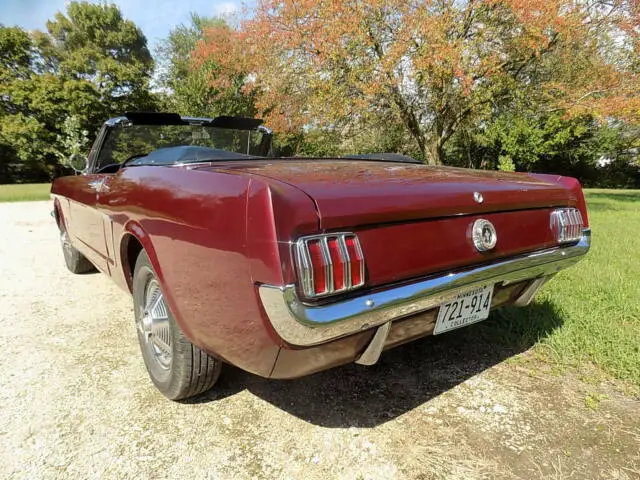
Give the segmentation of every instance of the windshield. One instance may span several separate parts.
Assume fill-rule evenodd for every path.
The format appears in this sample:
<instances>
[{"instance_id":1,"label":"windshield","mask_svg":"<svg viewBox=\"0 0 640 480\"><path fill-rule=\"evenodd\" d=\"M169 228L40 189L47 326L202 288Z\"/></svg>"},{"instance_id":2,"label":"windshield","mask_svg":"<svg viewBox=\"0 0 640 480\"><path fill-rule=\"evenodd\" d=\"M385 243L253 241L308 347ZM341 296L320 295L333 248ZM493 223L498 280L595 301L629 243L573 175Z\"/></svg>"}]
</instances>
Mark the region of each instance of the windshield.
<instances>
[{"instance_id":1,"label":"windshield","mask_svg":"<svg viewBox=\"0 0 640 480\"><path fill-rule=\"evenodd\" d=\"M212 127L199 125L119 125L110 128L100 150L96 164L96 171L111 165L119 165L127 161L127 165L167 165L191 162L254 158L264 156L263 133L255 130L242 130Z\"/></svg>"}]
</instances>

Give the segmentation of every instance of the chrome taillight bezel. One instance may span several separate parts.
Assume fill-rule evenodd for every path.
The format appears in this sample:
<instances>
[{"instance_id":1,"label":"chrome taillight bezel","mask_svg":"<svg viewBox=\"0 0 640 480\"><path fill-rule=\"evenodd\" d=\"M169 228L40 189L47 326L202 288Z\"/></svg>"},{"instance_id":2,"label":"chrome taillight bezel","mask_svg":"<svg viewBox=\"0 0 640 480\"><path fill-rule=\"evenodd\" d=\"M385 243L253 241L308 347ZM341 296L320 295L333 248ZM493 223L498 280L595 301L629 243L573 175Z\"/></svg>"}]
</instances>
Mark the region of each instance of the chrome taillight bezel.
<instances>
[{"instance_id":1,"label":"chrome taillight bezel","mask_svg":"<svg viewBox=\"0 0 640 480\"><path fill-rule=\"evenodd\" d=\"M584 222L580 210L576 208L560 208L552 211L550 217L550 227L558 243L572 243L580 240L583 234L584 226Z\"/></svg>"},{"instance_id":2,"label":"chrome taillight bezel","mask_svg":"<svg viewBox=\"0 0 640 480\"><path fill-rule=\"evenodd\" d=\"M307 236L297 239L295 246L296 268L299 280L300 289L306 298L314 299L342 293L362 287L365 282L365 264L363 252L356 234L349 232L334 233ZM309 250L309 243L318 241L324 265L325 283L325 292L316 293L314 281L314 268ZM337 241L340 258L343 269L343 281L344 285L340 288L335 288L334 275L334 267L328 244L333 238ZM351 257L347 244L347 239L353 239L353 243L359 262L359 274L360 281L354 284L351 268Z\"/></svg>"}]
</instances>

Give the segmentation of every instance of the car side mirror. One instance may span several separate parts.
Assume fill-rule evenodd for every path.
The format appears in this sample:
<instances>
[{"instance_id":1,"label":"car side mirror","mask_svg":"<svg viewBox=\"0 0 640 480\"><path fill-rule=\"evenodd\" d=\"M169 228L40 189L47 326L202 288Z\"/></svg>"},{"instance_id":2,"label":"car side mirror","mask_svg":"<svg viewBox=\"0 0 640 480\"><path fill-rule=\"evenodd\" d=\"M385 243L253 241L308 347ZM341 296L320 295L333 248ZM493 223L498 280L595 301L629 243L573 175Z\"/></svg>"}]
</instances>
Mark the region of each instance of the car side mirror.
<instances>
[{"instance_id":1,"label":"car side mirror","mask_svg":"<svg viewBox=\"0 0 640 480\"><path fill-rule=\"evenodd\" d=\"M83 173L87 169L88 165L88 158L84 155L79 153L75 153L70 155L66 163L70 167L77 173Z\"/></svg>"}]
</instances>

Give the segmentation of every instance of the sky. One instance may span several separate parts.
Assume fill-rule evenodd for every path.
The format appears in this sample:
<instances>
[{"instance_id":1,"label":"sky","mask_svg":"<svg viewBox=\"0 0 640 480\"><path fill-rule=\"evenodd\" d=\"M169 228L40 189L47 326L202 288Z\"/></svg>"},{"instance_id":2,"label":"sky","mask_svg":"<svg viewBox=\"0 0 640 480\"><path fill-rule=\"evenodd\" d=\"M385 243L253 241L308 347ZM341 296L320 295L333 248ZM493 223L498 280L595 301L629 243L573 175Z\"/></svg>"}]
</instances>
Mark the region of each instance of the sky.
<instances>
[{"instance_id":1,"label":"sky","mask_svg":"<svg viewBox=\"0 0 640 480\"><path fill-rule=\"evenodd\" d=\"M126 18L133 21L143 32L147 38L149 47L153 54L159 40L166 37L173 26L189 22L190 12L194 12L204 16L220 16L240 14L244 5L255 3L238 0L108 0L108 3L114 3L118 5ZM0 0L0 24L7 26L19 26L27 30L44 29L46 21L52 18L57 11L64 11L67 0Z\"/></svg>"}]
</instances>

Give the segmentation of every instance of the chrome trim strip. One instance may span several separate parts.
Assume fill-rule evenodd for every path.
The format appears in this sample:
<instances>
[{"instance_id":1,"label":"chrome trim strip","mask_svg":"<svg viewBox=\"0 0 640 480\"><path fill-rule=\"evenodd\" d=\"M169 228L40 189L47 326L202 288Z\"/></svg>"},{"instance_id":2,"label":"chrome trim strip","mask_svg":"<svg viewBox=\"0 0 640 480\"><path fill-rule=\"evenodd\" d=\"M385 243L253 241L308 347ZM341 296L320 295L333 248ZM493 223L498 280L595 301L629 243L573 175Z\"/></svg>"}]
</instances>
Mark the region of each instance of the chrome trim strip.
<instances>
[{"instance_id":1,"label":"chrome trim strip","mask_svg":"<svg viewBox=\"0 0 640 480\"><path fill-rule=\"evenodd\" d=\"M360 282L357 286L361 286L365 284L366 279L365 262L364 254L363 252L358 238L356 236L355 241L355 246L357 251L358 251L360 266L360 277L361 281Z\"/></svg>"},{"instance_id":2,"label":"chrome trim strip","mask_svg":"<svg viewBox=\"0 0 640 480\"><path fill-rule=\"evenodd\" d=\"M264 285L259 286L259 294L268 317L277 333L289 344L303 346L312 346L377 326L433 308L467 290L490 283L509 283L551 275L578 262L589 250L591 242L591 229L584 229L582 238L574 245L565 245L514 257L491 264L429 278L412 283L398 286L319 306L306 304L297 295L295 285L278 286Z\"/></svg>"},{"instance_id":3,"label":"chrome trim strip","mask_svg":"<svg viewBox=\"0 0 640 480\"><path fill-rule=\"evenodd\" d=\"M343 266L344 286L343 290L347 290L351 289L352 285L351 276L351 270L350 259L348 251L346 247L345 234L341 234L336 237L340 252L340 255Z\"/></svg>"},{"instance_id":4,"label":"chrome trim strip","mask_svg":"<svg viewBox=\"0 0 640 480\"><path fill-rule=\"evenodd\" d=\"M306 296L313 295L314 289L314 283L310 258L304 242L298 241L296 245L298 272L299 280L300 278L301 288Z\"/></svg>"},{"instance_id":5,"label":"chrome trim strip","mask_svg":"<svg viewBox=\"0 0 640 480\"><path fill-rule=\"evenodd\" d=\"M381 354L390 331L392 322L387 322L378 327L373 337L368 346L359 358L355 360L355 363L368 366L373 365L377 362Z\"/></svg>"},{"instance_id":6,"label":"chrome trim strip","mask_svg":"<svg viewBox=\"0 0 640 480\"><path fill-rule=\"evenodd\" d=\"M360 281L357 285L353 285L352 280L352 275L350 278L351 288L357 288L363 286L365 282L365 263L364 256L358 237L354 234L344 234L345 250L349 251L346 245L346 238L351 236L354 240L354 247L356 250L357 256L356 260L359 262L360 268ZM351 268L351 266L348 267Z\"/></svg>"},{"instance_id":7,"label":"chrome trim strip","mask_svg":"<svg viewBox=\"0 0 640 480\"><path fill-rule=\"evenodd\" d=\"M329 250L327 239L327 236L321 238L319 242L321 251L323 257L325 274L325 295L334 293L333 268L333 262Z\"/></svg>"}]
</instances>

